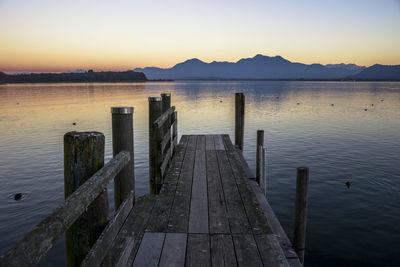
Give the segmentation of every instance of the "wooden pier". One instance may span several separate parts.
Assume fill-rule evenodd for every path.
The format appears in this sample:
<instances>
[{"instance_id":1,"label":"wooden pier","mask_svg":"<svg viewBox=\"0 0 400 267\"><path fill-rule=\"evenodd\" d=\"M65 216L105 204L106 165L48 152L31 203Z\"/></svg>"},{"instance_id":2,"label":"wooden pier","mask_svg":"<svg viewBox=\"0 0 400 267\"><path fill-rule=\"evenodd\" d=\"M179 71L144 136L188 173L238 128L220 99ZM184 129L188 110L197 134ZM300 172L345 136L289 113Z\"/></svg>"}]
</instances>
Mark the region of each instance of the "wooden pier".
<instances>
[{"instance_id":1,"label":"wooden pier","mask_svg":"<svg viewBox=\"0 0 400 267\"><path fill-rule=\"evenodd\" d=\"M150 144L151 156L150 163L155 169L151 171L150 188L153 193L134 200L134 188L125 188L119 181L118 188L123 188L126 196L122 199L115 197L119 208L100 234L79 260L70 260L69 266L245 266L302 266L303 259L299 257L277 219L265 196L265 186L261 189L242 154L243 142L243 133L239 139L241 146L234 145L227 134L211 135L183 135L177 145L177 114L174 107L169 107L149 126L154 128L151 132L156 133ZM55 242L90 206L92 202L102 195L109 181L115 177L131 162L132 152L115 151L115 157L68 197L65 202L28 234L0 259L0 266L31 266L36 264ZM297 252L304 252L304 235L299 243L300 248ZM305 220L296 215L299 221L305 229ZM302 216L306 216L306 210L302 210Z\"/></svg>"}]
</instances>

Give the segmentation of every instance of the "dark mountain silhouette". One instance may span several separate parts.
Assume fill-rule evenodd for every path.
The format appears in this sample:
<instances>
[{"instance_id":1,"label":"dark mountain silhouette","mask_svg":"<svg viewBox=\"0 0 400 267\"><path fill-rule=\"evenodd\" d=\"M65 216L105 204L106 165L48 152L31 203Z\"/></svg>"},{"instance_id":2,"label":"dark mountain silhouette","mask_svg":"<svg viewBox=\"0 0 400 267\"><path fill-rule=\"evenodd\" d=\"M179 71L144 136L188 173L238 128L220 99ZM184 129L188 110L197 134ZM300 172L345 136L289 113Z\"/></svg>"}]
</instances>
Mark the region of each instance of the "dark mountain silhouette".
<instances>
[{"instance_id":1,"label":"dark mountain silhouette","mask_svg":"<svg viewBox=\"0 0 400 267\"><path fill-rule=\"evenodd\" d=\"M88 72L82 73L38 73L11 75L7 75L0 72L0 83L35 83L58 82L124 82L143 81L147 80L146 76L142 73L132 71L116 72L108 71L110 72L96 72L89 70Z\"/></svg>"},{"instance_id":2,"label":"dark mountain silhouette","mask_svg":"<svg viewBox=\"0 0 400 267\"><path fill-rule=\"evenodd\" d=\"M359 73L348 77L349 79L364 80L389 80L400 81L400 65L382 65L376 64L363 70Z\"/></svg>"},{"instance_id":3,"label":"dark mountain silhouette","mask_svg":"<svg viewBox=\"0 0 400 267\"><path fill-rule=\"evenodd\" d=\"M350 64L345 64L329 65L325 66L320 64L314 64L308 65L300 63L293 63L279 56L271 57L258 54L252 58L241 59L235 63L231 62L218 62L214 61L210 63L206 63L196 58L177 64L171 68L167 69L163 69L154 67L138 68L135 71L143 72L150 79L338 79L357 74L366 67Z\"/></svg>"}]
</instances>

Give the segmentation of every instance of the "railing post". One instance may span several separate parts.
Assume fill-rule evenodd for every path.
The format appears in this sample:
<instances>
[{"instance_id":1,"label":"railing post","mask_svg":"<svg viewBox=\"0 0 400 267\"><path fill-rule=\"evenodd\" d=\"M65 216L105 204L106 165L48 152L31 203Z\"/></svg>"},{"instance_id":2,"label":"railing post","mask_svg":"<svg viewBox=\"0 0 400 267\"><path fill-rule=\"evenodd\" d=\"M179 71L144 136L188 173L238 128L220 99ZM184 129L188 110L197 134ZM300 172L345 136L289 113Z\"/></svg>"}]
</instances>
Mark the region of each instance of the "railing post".
<instances>
[{"instance_id":1,"label":"railing post","mask_svg":"<svg viewBox=\"0 0 400 267\"><path fill-rule=\"evenodd\" d=\"M69 196L97 171L103 167L104 163L104 153L105 139L103 134L98 132L69 132L64 135L64 185L65 199ZM79 266L82 261L103 230L107 223L109 218L108 213L108 203L107 192L105 189L92 203L84 213L70 226L66 232L66 256L67 266Z\"/></svg>"},{"instance_id":2,"label":"railing post","mask_svg":"<svg viewBox=\"0 0 400 267\"><path fill-rule=\"evenodd\" d=\"M307 207L307 198L309 178L309 169L306 167L298 167L297 170L296 195L295 215L294 232L294 236L293 245L301 263L303 264L304 262L305 238L306 232Z\"/></svg>"},{"instance_id":3,"label":"railing post","mask_svg":"<svg viewBox=\"0 0 400 267\"><path fill-rule=\"evenodd\" d=\"M261 167L262 162L258 159L260 159L260 151L259 147L261 146L263 149L264 145L264 130L257 130L257 140L256 161L256 180L259 185L260 185L261 171ZM262 152L262 149L261 150Z\"/></svg>"},{"instance_id":4,"label":"railing post","mask_svg":"<svg viewBox=\"0 0 400 267\"><path fill-rule=\"evenodd\" d=\"M113 156L115 156L122 151L129 151L131 157L130 161L114 179L114 195L115 211L120 206L131 191L135 192L134 158L134 144L133 121L134 107L111 107L112 119L112 134ZM133 196L133 201L136 199Z\"/></svg>"},{"instance_id":5,"label":"railing post","mask_svg":"<svg viewBox=\"0 0 400 267\"><path fill-rule=\"evenodd\" d=\"M245 104L245 97L243 93L236 93L235 96L235 145L237 145L243 152L244 134L244 124Z\"/></svg>"},{"instance_id":6,"label":"railing post","mask_svg":"<svg viewBox=\"0 0 400 267\"><path fill-rule=\"evenodd\" d=\"M158 117L162 115L162 102L160 97L148 97L149 105L149 172L150 194L158 194L162 181L161 182L160 167L160 161L159 148L158 150L159 144L159 131L154 128L154 122Z\"/></svg>"},{"instance_id":7,"label":"railing post","mask_svg":"<svg viewBox=\"0 0 400 267\"><path fill-rule=\"evenodd\" d=\"M163 93L161 94L162 106L162 113L166 112L171 106L171 94L169 93Z\"/></svg>"}]
</instances>

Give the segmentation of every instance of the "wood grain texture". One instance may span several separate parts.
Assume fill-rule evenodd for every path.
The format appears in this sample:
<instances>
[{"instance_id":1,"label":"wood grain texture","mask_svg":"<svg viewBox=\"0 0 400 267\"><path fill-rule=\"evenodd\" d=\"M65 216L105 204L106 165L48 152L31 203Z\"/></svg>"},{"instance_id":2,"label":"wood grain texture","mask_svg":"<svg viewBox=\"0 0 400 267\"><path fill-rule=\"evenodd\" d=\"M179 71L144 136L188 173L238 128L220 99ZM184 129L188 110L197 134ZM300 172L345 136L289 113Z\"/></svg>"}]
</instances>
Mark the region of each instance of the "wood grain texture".
<instances>
[{"instance_id":1,"label":"wood grain texture","mask_svg":"<svg viewBox=\"0 0 400 267\"><path fill-rule=\"evenodd\" d=\"M204 267L211 266L210 248L209 235L207 234L188 234L188 239L186 257L186 262L185 266L194 267Z\"/></svg>"},{"instance_id":2,"label":"wood grain texture","mask_svg":"<svg viewBox=\"0 0 400 267\"><path fill-rule=\"evenodd\" d=\"M160 259L165 236L165 233L145 233L133 264L133 267L145 267L158 266Z\"/></svg>"},{"instance_id":3,"label":"wood grain texture","mask_svg":"<svg viewBox=\"0 0 400 267\"><path fill-rule=\"evenodd\" d=\"M187 233L167 233L166 236L161 257L159 267L177 267L184 266L185 262L186 253L187 237Z\"/></svg>"}]
</instances>

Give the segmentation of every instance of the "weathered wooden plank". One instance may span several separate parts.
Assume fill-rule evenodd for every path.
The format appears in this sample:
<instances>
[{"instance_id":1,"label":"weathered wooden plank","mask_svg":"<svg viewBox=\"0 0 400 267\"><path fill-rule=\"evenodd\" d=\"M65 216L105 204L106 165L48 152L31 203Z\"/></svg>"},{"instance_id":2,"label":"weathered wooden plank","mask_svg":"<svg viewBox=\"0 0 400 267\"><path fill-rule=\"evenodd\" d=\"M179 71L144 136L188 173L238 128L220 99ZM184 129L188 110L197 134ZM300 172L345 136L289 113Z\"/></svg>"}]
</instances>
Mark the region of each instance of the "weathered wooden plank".
<instances>
[{"instance_id":1,"label":"weathered wooden plank","mask_svg":"<svg viewBox=\"0 0 400 267\"><path fill-rule=\"evenodd\" d=\"M163 248L159 266L162 267L172 267L176 266L177 267L184 266L185 262L186 249L187 239L187 233L167 233L166 236Z\"/></svg>"},{"instance_id":2,"label":"weathered wooden plank","mask_svg":"<svg viewBox=\"0 0 400 267\"><path fill-rule=\"evenodd\" d=\"M210 251L209 234L188 234L188 240L186 256L186 262L185 266L196 267L204 267L211 266Z\"/></svg>"},{"instance_id":3,"label":"weathered wooden plank","mask_svg":"<svg viewBox=\"0 0 400 267\"><path fill-rule=\"evenodd\" d=\"M299 263L301 266L296 253L292 247L292 245L275 214L272 209L255 180L248 180L248 184L249 183L256 197L261 209L264 214L268 219L269 224L271 228L272 233L276 236L287 259L294 259L288 262L292 266L298 266Z\"/></svg>"},{"instance_id":4,"label":"weathered wooden plank","mask_svg":"<svg viewBox=\"0 0 400 267\"><path fill-rule=\"evenodd\" d=\"M230 228L229 224L226 204L220 176L216 151L206 151L207 171L208 198L209 214L209 227L210 233L230 233Z\"/></svg>"},{"instance_id":5,"label":"weathered wooden plank","mask_svg":"<svg viewBox=\"0 0 400 267\"><path fill-rule=\"evenodd\" d=\"M167 232L169 218L177 186L177 184L182 167L187 145L188 141L188 138L182 138L180 145L177 146L176 153L167 174L166 179L163 186L157 199L146 229L147 232Z\"/></svg>"},{"instance_id":6,"label":"weathered wooden plank","mask_svg":"<svg viewBox=\"0 0 400 267\"><path fill-rule=\"evenodd\" d=\"M113 218L108 224L91 249L83 261L80 266L100 266L103 260L112 244L112 243L122 226L130 212L133 206L133 202L134 194L132 190L131 192L125 200L120 206Z\"/></svg>"},{"instance_id":7,"label":"weathered wooden plank","mask_svg":"<svg viewBox=\"0 0 400 267\"><path fill-rule=\"evenodd\" d=\"M164 123L168 121L170 115L174 113L175 109L175 106L172 106L154 121L154 124L159 128L161 128L162 127Z\"/></svg>"},{"instance_id":8,"label":"weathered wooden plank","mask_svg":"<svg viewBox=\"0 0 400 267\"><path fill-rule=\"evenodd\" d=\"M133 267L141 267L158 266L165 237L165 233L145 233L134 261Z\"/></svg>"},{"instance_id":9,"label":"weathered wooden plank","mask_svg":"<svg viewBox=\"0 0 400 267\"><path fill-rule=\"evenodd\" d=\"M195 161L194 168L192 188L190 213L189 220L189 226L188 233L209 233L208 216L208 207L207 186L206 167L205 144L205 140L204 136L198 136L198 145L199 149L196 149Z\"/></svg>"},{"instance_id":10,"label":"weathered wooden plank","mask_svg":"<svg viewBox=\"0 0 400 267\"><path fill-rule=\"evenodd\" d=\"M211 150L215 150L214 140L214 136L212 135L206 135L206 149L207 151Z\"/></svg>"},{"instance_id":11,"label":"weathered wooden plank","mask_svg":"<svg viewBox=\"0 0 400 267\"><path fill-rule=\"evenodd\" d=\"M251 179L255 179L255 175L253 173L250 169L245 159L244 158L242 153L235 153L235 157L240 164L239 163L239 168L246 174L247 178ZM241 150L233 145L229 137L229 135L223 134L222 137L223 143L225 147L226 150L230 152L235 151L236 151L240 152Z\"/></svg>"},{"instance_id":12,"label":"weathered wooden plank","mask_svg":"<svg viewBox=\"0 0 400 267\"><path fill-rule=\"evenodd\" d=\"M210 244L211 250L211 258L212 266L227 266L225 267L233 266L237 266L237 264L234 247L231 235L218 234L216 235L211 235L210 240L211 246Z\"/></svg>"},{"instance_id":13,"label":"weathered wooden plank","mask_svg":"<svg viewBox=\"0 0 400 267\"><path fill-rule=\"evenodd\" d=\"M253 233L245 211L242 200L239 193L232 171L228 158L225 151L217 150L217 156L222 185L226 203L229 223L230 227L232 233Z\"/></svg>"},{"instance_id":14,"label":"weathered wooden plank","mask_svg":"<svg viewBox=\"0 0 400 267\"><path fill-rule=\"evenodd\" d=\"M167 167L172 157L171 148L170 146L169 148L163 159L160 167L160 171L161 177L164 177L165 172L166 174L167 168Z\"/></svg>"},{"instance_id":15,"label":"weathered wooden plank","mask_svg":"<svg viewBox=\"0 0 400 267\"><path fill-rule=\"evenodd\" d=\"M130 158L129 152L122 151L97 172L71 195L67 198L65 202L57 207L51 214L42 221L21 240L10 249L0 260L0 265L5 266L30 266L35 265L48 250L53 246L56 241L66 230L98 196L106 187L110 180L114 178L125 165L129 162Z\"/></svg>"},{"instance_id":16,"label":"weathered wooden plank","mask_svg":"<svg viewBox=\"0 0 400 267\"><path fill-rule=\"evenodd\" d=\"M222 139L222 135L216 135L214 136L215 148L217 150L225 150L225 147Z\"/></svg>"},{"instance_id":17,"label":"weathered wooden plank","mask_svg":"<svg viewBox=\"0 0 400 267\"><path fill-rule=\"evenodd\" d=\"M163 153L166 147L171 140L171 131L172 130L168 129L162 138L161 145L161 149L162 153Z\"/></svg>"},{"instance_id":18,"label":"weathered wooden plank","mask_svg":"<svg viewBox=\"0 0 400 267\"><path fill-rule=\"evenodd\" d=\"M188 142L181 172L177 186L177 188L170 215L168 226L168 232L186 233L188 229L189 213L190 207L191 191L192 185L194 164L196 143L197 143L197 136L190 136Z\"/></svg>"},{"instance_id":19,"label":"weathered wooden plank","mask_svg":"<svg viewBox=\"0 0 400 267\"><path fill-rule=\"evenodd\" d=\"M289 264L287 260L276 236L272 234L266 235L255 235L255 238L261 258L265 267L289 267Z\"/></svg>"},{"instance_id":20,"label":"weathered wooden plank","mask_svg":"<svg viewBox=\"0 0 400 267\"><path fill-rule=\"evenodd\" d=\"M204 150L206 149L205 145L206 147L206 139L205 135L198 135L197 137L196 150Z\"/></svg>"},{"instance_id":21,"label":"weathered wooden plank","mask_svg":"<svg viewBox=\"0 0 400 267\"><path fill-rule=\"evenodd\" d=\"M254 234L260 234L262 233L266 234L271 233L270 227L267 219L264 215L255 196L250 187L247 183L247 179L244 170L239 168L240 162L238 162L234 156L235 153L241 153L237 151L227 151L228 158L231 166L235 181L245 208L247 216L252 228Z\"/></svg>"},{"instance_id":22,"label":"weathered wooden plank","mask_svg":"<svg viewBox=\"0 0 400 267\"><path fill-rule=\"evenodd\" d=\"M156 195L147 195L138 199L120 231L115 239L109 252L110 264L112 267L120 263L132 264L141 241L148 221L154 205L156 199Z\"/></svg>"},{"instance_id":23,"label":"weathered wooden plank","mask_svg":"<svg viewBox=\"0 0 400 267\"><path fill-rule=\"evenodd\" d=\"M257 245L252 234L241 234L239 235L233 235L234 245L238 263L238 266L243 266L247 267L256 266L258 267L263 265L260 255L258 251Z\"/></svg>"}]
</instances>

